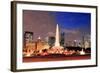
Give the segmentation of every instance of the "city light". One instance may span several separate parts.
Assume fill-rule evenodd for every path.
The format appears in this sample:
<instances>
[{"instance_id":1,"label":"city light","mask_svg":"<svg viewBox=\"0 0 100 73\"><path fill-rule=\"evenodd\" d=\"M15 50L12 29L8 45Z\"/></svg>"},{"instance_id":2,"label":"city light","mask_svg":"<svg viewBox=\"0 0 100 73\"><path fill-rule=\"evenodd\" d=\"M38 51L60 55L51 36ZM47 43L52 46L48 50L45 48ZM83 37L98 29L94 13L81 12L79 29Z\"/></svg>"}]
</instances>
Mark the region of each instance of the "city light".
<instances>
[{"instance_id":1,"label":"city light","mask_svg":"<svg viewBox=\"0 0 100 73\"><path fill-rule=\"evenodd\" d=\"M68 48L61 46L60 41L60 35L59 26L57 23L56 28L55 41L53 46L50 46L48 42L42 40L40 36L38 38L36 42L34 42L26 43L26 47L23 52L23 55L26 57L34 56L38 55L43 56L53 54L57 54L70 55L76 55L74 54L79 55L85 55L86 54L84 50L82 49L83 50L79 50L75 51L74 49L72 50L68 50ZM74 40L74 45L72 46L76 47L79 46L75 43L77 43L77 40ZM86 46L85 46L87 49L87 43L86 41Z\"/></svg>"}]
</instances>

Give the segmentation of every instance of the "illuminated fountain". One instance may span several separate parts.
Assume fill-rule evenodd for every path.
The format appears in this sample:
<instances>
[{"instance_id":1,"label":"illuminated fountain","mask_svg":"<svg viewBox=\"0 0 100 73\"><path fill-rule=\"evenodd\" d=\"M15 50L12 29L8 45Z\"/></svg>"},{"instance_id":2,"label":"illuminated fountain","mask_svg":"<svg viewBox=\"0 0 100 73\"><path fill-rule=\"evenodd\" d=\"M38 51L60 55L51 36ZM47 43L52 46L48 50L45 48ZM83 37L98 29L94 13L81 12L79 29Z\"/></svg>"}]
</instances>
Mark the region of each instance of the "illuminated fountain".
<instances>
[{"instance_id":1,"label":"illuminated fountain","mask_svg":"<svg viewBox=\"0 0 100 73\"><path fill-rule=\"evenodd\" d=\"M28 57L32 55L33 51L29 49L28 49L26 53L26 57Z\"/></svg>"},{"instance_id":2,"label":"illuminated fountain","mask_svg":"<svg viewBox=\"0 0 100 73\"><path fill-rule=\"evenodd\" d=\"M85 53L83 49L80 51L80 55L85 55Z\"/></svg>"},{"instance_id":3,"label":"illuminated fountain","mask_svg":"<svg viewBox=\"0 0 100 73\"><path fill-rule=\"evenodd\" d=\"M32 54L28 53L27 52L26 57L30 57L31 55Z\"/></svg>"},{"instance_id":4,"label":"illuminated fountain","mask_svg":"<svg viewBox=\"0 0 100 73\"><path fill-rule=\"evenodd\" d=\"M60 53L60 51L64 49L61 45L60 47L60 40L59 31L59 27L57 23L56 29L55 42L54 46L51 48L55 51L53 52Z\"/></svg>"}]
</instances>

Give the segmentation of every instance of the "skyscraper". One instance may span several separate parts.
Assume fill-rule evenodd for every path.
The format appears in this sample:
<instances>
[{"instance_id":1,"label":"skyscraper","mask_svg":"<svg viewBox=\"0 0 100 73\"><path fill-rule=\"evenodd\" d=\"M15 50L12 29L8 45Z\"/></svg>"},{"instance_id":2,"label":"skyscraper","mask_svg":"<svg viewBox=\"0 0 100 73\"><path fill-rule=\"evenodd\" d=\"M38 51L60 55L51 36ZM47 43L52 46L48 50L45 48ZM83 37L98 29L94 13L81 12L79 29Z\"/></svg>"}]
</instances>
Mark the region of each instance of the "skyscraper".
<instances>
[{"instance_id":1,"label":"skyscraper","mask_svg":"<svg viewBox=\"0 0 100 73\"><path fill-rule=\"evenodd\" d=\"M64 46L65 42L65 33L63 32L61 33L60 42L61 46Z\"/></svg>"},{"instance_id":2,"label":"skyscraper","mask_svg":"<svg viewBox=\"0 0 100 73\"><path fill-rule=\"evenodd\" d=\"M48 42L50 46L54 46L55 38L56 37L51 36L50 35L49 40Z\"/></svg>"}]
</instances>

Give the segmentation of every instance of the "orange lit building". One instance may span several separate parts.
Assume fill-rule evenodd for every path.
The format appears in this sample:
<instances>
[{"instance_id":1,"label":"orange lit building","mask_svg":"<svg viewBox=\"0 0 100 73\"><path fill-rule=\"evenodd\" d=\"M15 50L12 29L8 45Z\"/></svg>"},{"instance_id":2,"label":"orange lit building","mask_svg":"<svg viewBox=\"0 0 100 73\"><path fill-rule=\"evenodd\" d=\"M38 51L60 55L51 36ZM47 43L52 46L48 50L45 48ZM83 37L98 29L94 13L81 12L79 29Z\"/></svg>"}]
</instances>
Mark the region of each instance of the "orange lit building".
<instances>
[{"instance_id":1,"label":"orange lit building","mask_svg":"<svg viewBox=\"0 0 100 73\"><path fill-rule=\"evenodd\" d=\"M39 53L41 53L41 51L45 49L49 49L49 46L47 42L46 44L46 42L41 40L40 37L39 37L36 43L36 50L40 52Z\"/></svg>"}]
</instances>

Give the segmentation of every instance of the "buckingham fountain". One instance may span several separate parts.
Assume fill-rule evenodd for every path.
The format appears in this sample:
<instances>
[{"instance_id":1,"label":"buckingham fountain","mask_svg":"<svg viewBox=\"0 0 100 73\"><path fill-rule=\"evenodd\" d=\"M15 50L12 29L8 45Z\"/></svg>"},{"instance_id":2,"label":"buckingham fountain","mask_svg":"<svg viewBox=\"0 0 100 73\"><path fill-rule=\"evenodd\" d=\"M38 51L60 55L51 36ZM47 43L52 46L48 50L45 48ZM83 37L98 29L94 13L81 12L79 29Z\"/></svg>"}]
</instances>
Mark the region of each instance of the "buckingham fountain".
<instances>
[{"instance_id":1,"label":"buckingham fountain","mask_svg":"<svg viewBox=\"0 0 100 73\"><path fill-rule=\"evenodd\" d=\"M59 32L60 34L59 29L58 23L56 26L56 30L55 41L54 46L52 48L55 52L56 50L56 53L62 53L62 52L64 49L64 47L60 45L60 39ZM57 52L57 51L58 51L59 52Z\"/></svg>"},{"instance_id":2,"label":"buckingham fountain","mask_svg":"<svg viewBox=\"0 0 100 73\"><path fill-rule=\"evenodd\" d=\"M66 51L67 51L67 49L65 50L63 46L60 45L60 38L59 33L60 35L59 28L58 24L56 25L56 29L55 42L53 48L52 46L53 52L54 50L56 54L62 54ZM84 55L85 53L83 49L79 52L81 54L79 55ZM66 52L67 54L71 52L67 52Z\"/></svg>"}]
</instances>

